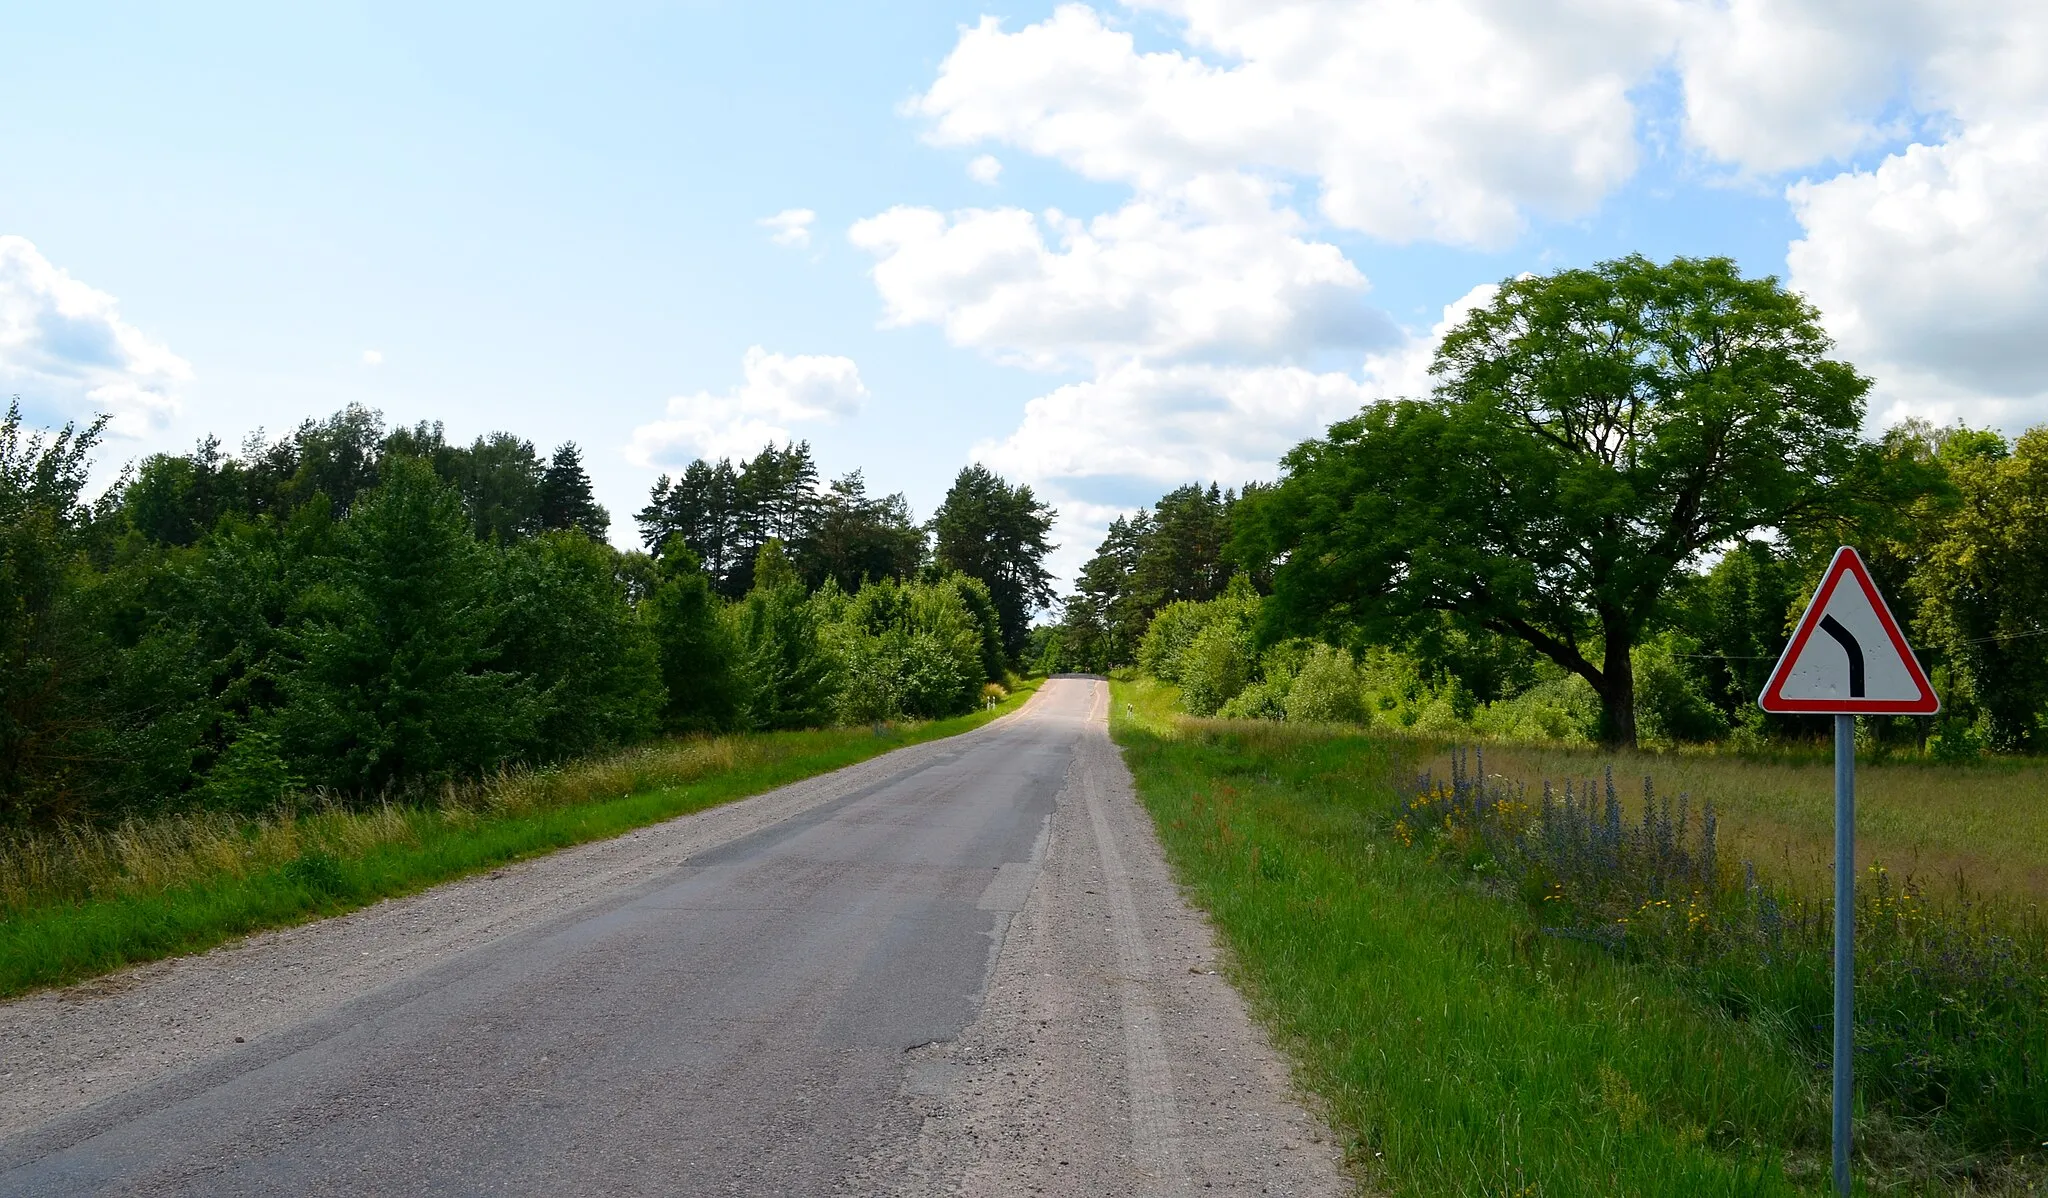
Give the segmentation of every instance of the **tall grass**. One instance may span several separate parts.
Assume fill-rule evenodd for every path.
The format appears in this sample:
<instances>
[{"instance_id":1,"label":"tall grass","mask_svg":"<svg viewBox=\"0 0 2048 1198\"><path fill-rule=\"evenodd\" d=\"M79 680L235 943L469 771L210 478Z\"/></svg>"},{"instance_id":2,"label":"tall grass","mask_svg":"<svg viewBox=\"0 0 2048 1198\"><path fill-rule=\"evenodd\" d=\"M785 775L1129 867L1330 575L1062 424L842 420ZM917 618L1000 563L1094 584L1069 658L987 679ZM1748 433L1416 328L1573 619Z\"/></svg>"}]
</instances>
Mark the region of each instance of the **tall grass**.
<instances>
[{"instance_id":1,"label":"tall grass","mask_svg":"<svg viewBox=\"0 0 2048 1198\"><path fill-rule=\"evenodd\" d=\"M311 851L352 858L376 846L418 840L422 821L458 827L485 818L524 814L678 785L769 760L783 748L767 737L722 736L655 743L548 770L511 770L483 780L447 786L436 794L364 805L317 792L266 815L253 818L209 810L128 819L112 825L64 824L53 828L0 830L0 918L42 906L153 893L197 880L247 876L280 866Z\"/></svg>"},{"instance_id":2,"label":"tall grass","mask_svg":"<svg viewBox=\"0 0 2048 1198\"><path fill-rule=\"evenodd\" d=\"M1877 760L1859 760L1857 775L1858 870L1881 864L1894 878L1911 879L1922 892L1949 900L1966 894L2048 906L2048 761L2033 757L1954 764ZM1488 773L1535 788L1545 779L1584 778L1611 766L1625 779L1654 775L1661 791L1689 794L1696 810L1710 802L1718 812L1724 853L1753 860L1782 884L1819 897L1831 891L1833 848L1832 759L1823 753L1762 758L1700 752L1614 754L1588 748L1524 744L1489 744L1485 749ZM1448 768L1448 751L1431 744L1425 748L1427 765L1441 776ZM1639 818L1640 793L1630 786L1620 794L1625 819Z\"/></svg>"},{"instance_id":3,"label":"tall grass","mask_svg":"<svg viewBox=\"0 0 2048 1198\"><path fill-rule=\"evenodd\" d=\"M1635 818L1626 818L1611 766L1601 778L1531 788L1486 775L1483 756L1454 753L1448 778L1422 777L1395 810L1392 829L1403 843L1424 843L1463 875L1491 875L1499 892L1518 895L1547 933L1595 943L1626 959L1662 964L1736 1017L1773 1031L1822 1071L1832 1050L1832 902L1789 892L1721 851L1715 806L1692 812L1687 796L1661 796L1645 776ZM1856 1058L1860 1092L1874 1109L1917 1126L1923 1137L1880 1137L1876 1146L1910 1153L1912 1165L1942 1177L1983 1176L2004 1170L2006 1156L2025 1156L2048 1140L2048 931L2029 909L1999 902L1936 901L1873 866L1858 887Z\"/></svg>"},{"instance_id":4,"label":"tall grass","mask_svg":"<svg viewBox=\"0 0 2048 1198\"><path fill-rule=\"evenodd\" d=\"M610 836L853 764L899 747L968 731L1021 706L1036 689L1027 682L989 710L946 720L888 727L691 738L653 744L550 770L520 771L406 800L351 807L332 796L310 796L298 806L253 819L198 813L129 821L106 827L71 825L44 832L13 832L0 841L0 997L91 977L125 965L208 948L237 935L341 912L514 860Z\"/></svg>"}]
</instances>

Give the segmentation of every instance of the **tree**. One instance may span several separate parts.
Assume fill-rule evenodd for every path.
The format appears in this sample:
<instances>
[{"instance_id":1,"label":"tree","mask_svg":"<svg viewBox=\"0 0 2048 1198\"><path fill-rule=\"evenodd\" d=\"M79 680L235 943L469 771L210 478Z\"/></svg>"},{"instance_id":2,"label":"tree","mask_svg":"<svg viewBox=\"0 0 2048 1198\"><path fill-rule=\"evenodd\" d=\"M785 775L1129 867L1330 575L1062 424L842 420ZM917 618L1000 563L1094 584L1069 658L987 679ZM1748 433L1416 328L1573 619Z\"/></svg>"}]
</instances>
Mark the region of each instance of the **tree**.
<instances>
[{"instance_id":1,"label":"tree","mask_svg":"<svg viewBox=\"0 0 2048 1198\"><path fill-rule=\"evenodd\" d=\"M540 481L538 501L540 528L551 531L578 530L596 541L604 541L609 529L609 516L605 509L596 503L591 482L581 463L580 451L574 442L567 442L556 449Z\"/></svg>"},{"instance_id":2,"label":"tree","mask_svg":"<svg viewBox=\"0 0 2048 1198\"><path fill-rule=\"evenodd\" d=\"M2039 751L2044 740L2043 717L2048 701L2048 623L2048 427L2024 433L2008 452L2004 443L1962 430L1942 448L1960 501L1948 516L1912 585L1922 602L1921 626L1965 693L1950 700L1962 699L1986 717L1992 747L2004 751Z\"/></svg>"},{"instance_id":3,"label":"tree","mask_svg":"<svg viewBox=\"0 0 2048 1198\"><path fill-rule=\"evenodd\" d=\"M638 515L644 545L652 552L661 550L675 533L698 556L718 592L728 598L742 597L754 588L753 569L761 548L770 540L781 541L786 551L811 542L823 501L817 492L817 471L807 442L777 447L771 443L736 471L727 459L713 465L698 459L676 480L660 476L646 506Z\"/></svg>"},{"instance_id":4,"label":"tree","mask_svg":"<svg viewBox=\"0 0 2048 1198\"><path fill-rule=\"evenodd\" d=\"M1833 359L1814 308L1770 278L1745 280L1728 259L1677 259L1661 265L1635 257L1503 283L1492 301L1447 335L1431 370L1438 380L1433 398L1379 404L1288 453L1282 483L1250 504L1239 552L1276 565L1265 635L1297 630L1395 643L1447 612L1464 624L1518 638L1592 685L1602 702L1604 742L1632 746L1637 736L1631 655L1680 571L1708 549L1751 533L1794 526L1839 500L1864 451L1857 437L1868 381Z\"/></svg>"},{"instance_id":5,"label":"tree","mask_svg":"<svg viewBox=\"0 0 2048 1198\"><path fill-rule=\"evenodd\" d=\"M1013 660L1024 648L1032 615L1052 602L1054 594L1043 560L1053 547L1046 540L1056 514L1050 506L1038 501L1027 485L1012 486L979 464L963 468L931 521L935 544L935 562L943 569L956 570L985 584L997 609L1006 654Z\"/></svg>"},{"instance_id":6,"label":"tree","mask_svg":"<svg viewBox=\"0 0 2048 1198\"><path fill-rule=\"evenodd\" d=\"M17 400L0 420L0 807L20 819L80 814L90 797L82 743L97 727L94 680L105 668L83 600L82 561L92 513L81 498L89 470L89 454L107 424L104 417L81 429L68 424L53 436L24 434Z\"/></svg>"},{"instance_id":7,"label":"tree","mask_svg":"<svg viewBox=\"0 0 2048 1198\"><path fill-rule=\"evenodd\" d=\"M1231 540L1231 515L1237 496L1212 483L1207 488L1191 483L1167 493L1150 509L1114 520L1095 556L1083 565L1076 582L1076 593L1068 602L1068 660L1095 669L1133 662L1140 642L1158 610L1172 602L1205 602L1223 593L1233 570L1226 554Z\"/></svg>"},{"instance_id":8,"label":"tree","mask_svg":"<svg viewBox=\"0 0 2048 1198\"><path fill-rule=\"evenodd\" d=\"M821 636L821 620L777 540L762 545L752 574L756 586L728 612L746 694L741 716L746 727L769 730L815 727L827 724L839 687L836 665Z\"/></svg>"},{"instance_id":9,"label":"tree","mask_svg":"<svg viewBox=\"0 0 2048 1198\"><path fill-rule=\"evenodd\" d=\"M542 704L536 757L549 760L637 741L655 732L665 701L657 642L644 623L636 619L617 571L615 549L572 530L542 533L501 556L497 577L501 652L494 666L532 679Z\"/></svg>"},{"instance_id":10,"label":"tree","mask_svg":"<svg viewBox=\"0 0 2048 1198\"><path fill-rule=\"evenodd\" d=\"M877 499L868 498L862 472L857 470L833 482L823 500L807 542L799 546L798 565L807 585L814 590L829 578L851 595L867 582L885 579L904 580L915 574L925 555L926 535L912 520L908 504L900 493Z\"/></svg>"},{"instance_id":11,"label":"tree","mask_svg":"<svg viewBox=\"0 0 2048 1198\"><path fill-rule=\"evenodd\" d=\"M533 744L544 707L529 678L494 668L501 610L491 589L491 548L473 538L460 494L439 479L424 460L399 459L387 464L381 481L341 524L333 578L301 598L312 612L308 625L289 639L294 660L281 682L286 701L271 726L309 781L356 793L473 774L508 761Z\"/></svg>"},{"instance_id":12,"label":"tree","mask_svg":"<svg viewBox=\"0 0 2048 1198\"><path fill-rule=\"evenodd\" d=\"M652 627L667 701L661 715L663 727L672 732L720 731L738 727L744 698L734 641L721 616L720 604L702 567L678 535L657 559L658 578L641 606L642 619Z\"/></svg>"}]
</instances>

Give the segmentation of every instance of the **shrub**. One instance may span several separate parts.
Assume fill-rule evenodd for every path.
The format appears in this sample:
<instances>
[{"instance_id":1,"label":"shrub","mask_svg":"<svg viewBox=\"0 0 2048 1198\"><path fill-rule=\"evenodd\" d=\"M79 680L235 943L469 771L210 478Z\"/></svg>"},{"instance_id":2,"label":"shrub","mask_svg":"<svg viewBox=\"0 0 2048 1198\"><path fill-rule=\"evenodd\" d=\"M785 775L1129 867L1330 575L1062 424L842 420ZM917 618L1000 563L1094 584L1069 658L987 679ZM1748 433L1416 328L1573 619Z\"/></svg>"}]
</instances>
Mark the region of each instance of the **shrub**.
<instances>
[{"instance_id":1,"label":"shrub","mask_svg":"<svg viewBox=\"0 0 2048 1198\"><path fill-rule=\"evenodd\" d=\"M1256 682L1248 685L1218 710L1216 716L1226 719L1257 719L1278 721L1286 718L1285 693L1271 682Z\"/></svg>"},{"instance_id":2,"label":"shrub","mask_svg":"<svg viewBox=\"0 0 2048 1198\"><path fill-rule=\"evenodd\" d=\"M1679 633L1667 632L1638 646L1632 656L1635 699L1641 732L1653 739L1682 743L1702 743L1718 739L1729 731L1729 719L1708 697L1706 685L1684 655L1698 653L1698 642Z\"/></svg>"},{"instance_id":3,"label":"shrub","mask_svg":"<svg viewBox=\"0 0 2048 1198\"><path fill-rule=\"evenodd\" d=\"M1287 720L1300 723L1360 723L1368 718L1361 696L1359 677L1349 651L1317 643L1308 653L1284 699Z\"/></svg>"},{"instance_id":4,"label":"shrub","mask_svg":"<svg viewBox=\"0 0 2048 1198\"><path fill-rule=\"evenodd\" d=\"M1211 716L1244 689L1250 679L1252 651L1249 634L1231 621L1219 621L1203 629L1182 654L1180 674L1183 705L1191 715Z\"/></svg>"}]
</instances>

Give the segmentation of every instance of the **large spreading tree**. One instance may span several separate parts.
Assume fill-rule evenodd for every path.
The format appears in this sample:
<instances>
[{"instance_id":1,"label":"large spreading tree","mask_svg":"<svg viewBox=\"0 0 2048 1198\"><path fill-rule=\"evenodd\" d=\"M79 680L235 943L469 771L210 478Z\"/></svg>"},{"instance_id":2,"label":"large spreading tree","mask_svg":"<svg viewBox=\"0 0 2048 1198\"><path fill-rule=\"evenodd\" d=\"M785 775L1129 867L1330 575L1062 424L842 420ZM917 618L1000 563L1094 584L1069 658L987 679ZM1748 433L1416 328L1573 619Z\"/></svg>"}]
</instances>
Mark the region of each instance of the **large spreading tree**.
<instances>
[{"instance_id":1,"label":"large spreading tree","mask_svg":"<svg viewBox=\"0 0 2048 1198\"><path fill-rule=\"evenodd\" d=\"M1663 265L1632 256L1597 266L1511 280L1447 336L1435 359L1433 397L1378 404L1288 453L1279 486L1260 493L1239 520L1239 555L1276 563L1268 632L1392 640L1444 619L1518 638L1591 684L1601 699L1605 742L1632 746L1637 732L1631 654L1682 568L1736 537L1793 526L1827 506L1856 472L1867 380L1834 359L1813 307L1771 278L1744 279L1729 258L1675 259Z\"/></svg>"}]
</instances>

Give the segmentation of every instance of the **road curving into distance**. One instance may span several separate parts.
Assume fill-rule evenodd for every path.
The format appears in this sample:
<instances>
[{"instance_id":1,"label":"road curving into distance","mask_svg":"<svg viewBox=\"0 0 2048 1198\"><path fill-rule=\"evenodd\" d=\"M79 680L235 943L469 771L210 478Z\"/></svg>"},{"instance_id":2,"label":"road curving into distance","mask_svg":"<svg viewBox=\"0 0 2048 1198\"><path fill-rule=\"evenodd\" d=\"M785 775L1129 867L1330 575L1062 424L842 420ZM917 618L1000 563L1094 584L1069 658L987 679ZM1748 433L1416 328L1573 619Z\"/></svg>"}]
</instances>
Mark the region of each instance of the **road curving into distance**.
<instances>
[{"instance_id":1,"label":"road curving into distance","mask_svg":"<svg viewBox=\"0 0 2048 1198\"><path fill-rule=\"evenodd\" d=\"M768 794L355 913L0 1005L0 1193L1040 1194L1341 1193L1350 1190L1327 1130L1292 1097L1285 1068L1218 973L1213 935L1179 897L1106 729L1107 684L1058 677L1018 713L963 736L912 747Z\"/></svg>"}]
</instances>

